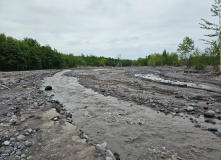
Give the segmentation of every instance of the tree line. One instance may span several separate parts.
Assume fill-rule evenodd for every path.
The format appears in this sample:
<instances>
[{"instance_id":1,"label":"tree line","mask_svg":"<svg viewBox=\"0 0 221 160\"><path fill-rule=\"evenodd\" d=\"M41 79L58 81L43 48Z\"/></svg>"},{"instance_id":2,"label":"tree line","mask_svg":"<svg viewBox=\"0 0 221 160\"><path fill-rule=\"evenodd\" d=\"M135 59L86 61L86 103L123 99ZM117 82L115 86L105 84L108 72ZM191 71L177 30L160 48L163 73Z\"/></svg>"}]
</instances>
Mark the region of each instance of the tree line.
<instances>
[{"instance_id":1,"label":"tree line","mask_svg":"<svg viewBox=\"0 0 221 160\"><path fill-rule=\"evenodd\" d=\"M115 58L98 57L93 55L84 55L76 56L72 54L64 54L59 52L55 49L53 49L48 45L42 46L35 40L31 38L25 38L21 41L11 37L7 37L3 32L0 36L0 70L25 70L48 69L60 69L76 67L95 66L122 66L120 67L129 66L180 66L185 65L188 67L193 67L196 69L204 69L208 65L212 65L216 70L220 62L219 59L219 45L217 41L213 41L209 47L202 52L199 48L194 48L194 42L191 38L187 37L184 38L183 43L179 44L177 51L170 53L165 50L161 54L157 53L151 54L143 58L139 58L135 60L122 59L120 55Z\"/></svg>"},{"instance_id":2,"label":"tree line","mask_svg":"<svg viewBox=\"0 0 221 160\"><path fill-rule=\"evenodd\" d=\"M25 70L48 69L59 69L76 67L87 66L131 66L133 61L124 59L99 57L91 55L87 56L83 55L77 56L72 55L74 54L64 54L59 52L55 49L53 49L48 45L42 46L35 40L31 38L25 38L22 40L18 40L12 37L7 37L3 32L0 36L0 70Z\"/></svg>"}]
</instances>

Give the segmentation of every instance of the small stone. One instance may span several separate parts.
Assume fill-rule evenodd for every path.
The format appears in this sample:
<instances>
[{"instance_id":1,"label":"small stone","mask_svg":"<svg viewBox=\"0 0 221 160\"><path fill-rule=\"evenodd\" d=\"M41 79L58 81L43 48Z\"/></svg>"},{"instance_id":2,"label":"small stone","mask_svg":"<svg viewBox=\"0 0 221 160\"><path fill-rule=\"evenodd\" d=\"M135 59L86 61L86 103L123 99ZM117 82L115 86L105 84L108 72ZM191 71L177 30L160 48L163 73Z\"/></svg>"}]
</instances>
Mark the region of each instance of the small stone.
<instances>
[{"instance_id":1,"label":"small stone","mask_svg":"<svg viewBox=\"0 0 221 160\"><path fill-rule=\"evenodd\" d=\"M195 109L193 107L189 106L189 108L188 106L186 110L189 112L193 111Z\"/></svg>"},{"instance_id":2,"label":"small stone","mask_svg":"<svg viewBox=\"0 0 221 160\"><path fill-rule=\"evenodd\" d=\"M9 123L14 124L17 122L17 119L11 119L9 122Z\"/></svg>"},{"instance_id":3,"label":"small stone","mask_svg":"<svg viewBox=\"0 0 221 160\"><path fill-rule=\"evenodd\" d=\"M17 150L15 154L19 156L23 155L22 154L21 150Z\"/></svg>"},{"instance_id":4,"label":"small stone","mask_svg":"<svg viewBox=\"0 0 221 160\"><path fill-rule=\"evenodd\" d=\"M206 110L208 110L208 106L206 106L202 107Z\"/></svg>"},{"instance_id":5,"label":"small stone","mask_svg":"<svg viewBox=\"0 0 221 160\"><path fill-rule=\"evenodd\" d=\"M115 151L114 156L116 159L116 160L120 160L120 155L116 152Z\"/></svg>"},{"instance_id":6,"label":"small stone","mask_svg":"<svg viewBox=\"0 0 221 160\"><path fill-rule=\"evenodd\" d=\"M9 154L2 154L2 156L1 154L2 158L9 157Z\"/></svg>"},{"instance_id":7,"label":"small stone","mask_svg":"<svg viewBox=\"0 0 221 160\"><path fill-rule=\"evenodd\" d=\"M14 124L19 125L21 125L23 123L19 120Z\"/></svg>"},{"instance_id":8,"label":"small stone","mask_svg":"<svg viewBox=\"0 0 221 160\"><path fill-rule=\"evenodd\" d=\"M25 150L26 149L28 148L26 146L22 144L20 147L21 151Z\"/></svg>"},{"instance_id":9,"label":"small stone","mask_svg":"<svg viewBox=\"0 0 221 160\"><path fill-rule=\"evenodd\" d=\"M27 100L27 97L22 97L23 100Z\"/></svg>"},{"instance_id":10,"label":"small stone","mask_svg":"<svg viewBox=\"0 0 221 160\"><path fill-rule=\"evenodd\" d=\"M214 134L218 137L221 137L221 132L217 132Z\"/></svg>"},{"instance_id":11,"label":"small stone","mask_svg":"<svg viewBox=\"0 0 221 160\"><path fill-rule=\"evenodd\" d=\"M47 86L46 85L45 90L52 90L52 86Z\"/></svg>"},{"instance_id":12,"label":"small stone","mask_svg":"<svg viewBox=\"0 0 221 160\"><path fill-rule=\"evenodd\" d=\"M10 141L4 141L3 145L8 146L10 143Z\"/></svg>"},{"instance_id":13,"label":"small stone","mask_svg":"<svg viewBox=\"0 0 221 160\"><path fill-rule=\"evenodd\" d=\"M11 150L2 150L2 154L9 154L10 156Z\"/></svg>"},{"instance_id":14,"label":"small stone","mask_svg":"<svg viewBox=\"0 0 221 160\"><path fill-rule=\"evenodd\" d=\"M23 154L22 153L21 158L26 158L26 156L27 155Z\"/></svg>"},{"instance_id":15,"label":"small stone","mask_svg":"<svg viewBox=\"0 0 221 160\"><path fill-rule=\"evenodd\" d=\"M211 120L210 123L215 125L216 123L216 121L215 120Z\"/></svg>"},{"instance_id":16,"label":"small stone","mask_svg":"<svg viewBox=\"0 0 221 160\"><path fill-rule=\"evenodd\" d=\"M208 110L208 111L204 113L205 118L206 117L213 118L215 114L216 113L212 110Z\"/></svg>"},{"instance_id":17,"label":"small stone","mask_svg":"<svg viewBox=\"0 0 221 160\"><path fill-rule=\"evenodd\" d=\"M196 128L201 128L201 125L197 124L193 126Z\"/></svg>"},{"instance_id":18,"label":"small stone","mask_svg":"<svg viewBox=\"0 0 221 160\"><path fill-rule=\"evenodd\" d=\"M12 112L8 112L7 115L7 117L10 117L14 115L14 113Z\"/></svg>"},{"instance_id":19,"label":"small stone","mask_svg":"<svg viewBox=\"0 0 221 160\"><path fill-rule=\"evenodd\" d=\"M23 118L22 117L21 122L23 122L27 119Z\"/></svg>"},{"instance_id":20,"label":"small stone","mask_svg":"<svg viewBox=\"0 0 221 160\"><path fill-rule=\"evenodd\" d=\"M27 147L31 147L32 145L32 143L28 141L25 141L25 146Z\"/></svg>"},{"instance_id":21,"label":"small stone","mask_svg":"<svg viewBox=\"0 0 221 160\"><path fill-rule=\"evenodd\" d=\"M218 129L216 128L208 128L208 131L214 132L218 132Z\"/></svg>"},{"instance_id":22,"label":"small stone","mask_svg":"<svg viewBox=\"0 0 221 160\"><path fill-rule=\"evenodd\" d=\"M26 137L23 135L19 135L17 138L17 140L22 141L26 140Z\"/></svg>"},{"instance_id":23,"label":"small stone","mask_svg":"<svg viewBox=\"0 0 221 160\"><path fill-rule=\"evenodd\" d=\"M27 88L27 85L22 85L23 88Z\"/></svg>"},{"instance_id":24,"label":"small stone","mask_svg":"<svg viewBox=\"0 0 221 160\"><path fill-rule=\"evenodd\" d=\"M220 114L220 110L218 109L217 109L214 111L218 114Z\"/></svg>"},{"instance_id":25,"label":"small stone","mask_svg":"<svg viewBox=\"0 0 221 160\"><path fill-rule=\"evenodd\" d=\"M10 138L10 142L15 142L16 140L16 138L12 138L14 137Z\"/></svg>"},{"instance_id":26,"label":"small stone","mask_svg":"<svg viewBox=\"0 0 221 160\"><path fill-rule=\"evenodd\" d=\"M38 107L38 103L36 102L35 102L32 104L36 107Z\"/></svg>"},{"instance_id":27,"label":"small stone","mask_svg":"<svg viewBox=\"0 0 221 160\"><path fill-rule=\"evenodd\" d=\"M154 102L153 99L150 99L149 102L152 103Z\"/></svg>"}]
</instances>

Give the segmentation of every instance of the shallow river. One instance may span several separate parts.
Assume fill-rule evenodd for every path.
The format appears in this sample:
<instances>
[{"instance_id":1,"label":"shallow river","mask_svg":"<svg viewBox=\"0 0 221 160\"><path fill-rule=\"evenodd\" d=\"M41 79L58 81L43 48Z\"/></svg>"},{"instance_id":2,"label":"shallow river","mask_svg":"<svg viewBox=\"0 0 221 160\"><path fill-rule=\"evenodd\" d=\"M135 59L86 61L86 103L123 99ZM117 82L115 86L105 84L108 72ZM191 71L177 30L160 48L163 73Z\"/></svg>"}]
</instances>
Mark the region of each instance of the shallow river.
<instances>
[{"instance_id":1,"label":"shallow river","mask_svg":"<svg viewBox=\"0 0 221 160\"><path fill-rule=\"evenodd\" d=\"M44 86L49 85L53 86L53 90L47 93L50 95L54 94L53 99L58 100L65 105L65 107L73 113L73 119L76 125L88 134L90 139L97 143L107 142L107 147L113 152L118 152L120 155L122 160L135 160L158 159L197 159L201 160L208 159L221 159L221 139L217 137L211 132L202 130L203 128L214 127L212 124L205 124L202 117L198 121L203 123L201 123L202 128L195 128L193 123L189 121L190 116L185 118L179 117L172 117L172 115L164 115L145 106L137 105L131 102L126 102L110 96L106 97L79 84L77 78L73 77L62 76L67 70L55 74L53 77L49 77L44 80ZM220 124L214 126L220 130Z\"/></svg>"}]
</instances>

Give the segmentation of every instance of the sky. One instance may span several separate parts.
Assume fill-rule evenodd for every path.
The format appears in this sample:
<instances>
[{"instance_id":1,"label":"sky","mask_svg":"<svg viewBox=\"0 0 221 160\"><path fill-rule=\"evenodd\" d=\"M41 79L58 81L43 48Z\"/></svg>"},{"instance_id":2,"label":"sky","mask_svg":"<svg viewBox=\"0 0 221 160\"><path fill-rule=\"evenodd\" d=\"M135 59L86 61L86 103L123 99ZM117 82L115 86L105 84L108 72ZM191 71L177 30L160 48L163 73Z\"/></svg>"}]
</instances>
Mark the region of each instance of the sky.
<instances>
[{"instance_id":1,"label":"sky","mask_svg":"<svg viewBox=\"0 0 221 160\"><path fill-rule=\"evenodd\" d=\"M218 24L218 17L212 17L210 9L215 0L0 0L0 32L12 37L20 40L26 37L35 39L42 45L48 45L65 54L73 53L74 55L78 55L82 54L109 57L115 58L119 56L125 59L136 59L140 57L145 57L150 54L157 53L162 53L165 48L168 53L176 52L178 46L183 40L187 36L193 39L196 47L203 51L207 45L201 40L208 31L200 29L201 18L214 22Z\"/></svg>"}]
</instances>

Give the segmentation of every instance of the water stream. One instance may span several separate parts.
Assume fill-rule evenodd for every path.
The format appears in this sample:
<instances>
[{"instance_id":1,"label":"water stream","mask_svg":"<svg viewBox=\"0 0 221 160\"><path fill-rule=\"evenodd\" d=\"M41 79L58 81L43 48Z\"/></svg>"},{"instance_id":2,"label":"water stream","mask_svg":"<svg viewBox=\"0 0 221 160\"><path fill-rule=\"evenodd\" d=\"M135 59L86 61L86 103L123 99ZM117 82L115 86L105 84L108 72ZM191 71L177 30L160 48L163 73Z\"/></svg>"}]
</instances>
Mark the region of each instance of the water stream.
<instances>
[{"instance_id":1,"label":"water stream","mask_svg":"<svg viewBox=\"0 0 221 160\"><path fill-rule=\"evenodd\" d=\"M63 76L64 73L70 70L66 70L56 74L52 77L48 77L44 79L44 86L50 85L54 88L51 92L47 92L48 95L55 95L53 99L58 100L65 105L66 108L73 113L73 118L75 125L87 133L92 140L97 143L107 142L107 147L113 152L118 152L123 160L171 159L178 159L178 157L189 160L194 159L198 159L202 160L207 159L221 159L221 143L220 139L210 132L204 131L200 128L195 128L188 118L174 117L157 112L147 107L134 104L135 103L123 101L113 97L108 96L106 97L91 90L86 88L78 83L78 78ZM202 122L201 126L204 128L210 127L211 124L205 124Z\"/></svg>"}]
</instances>

